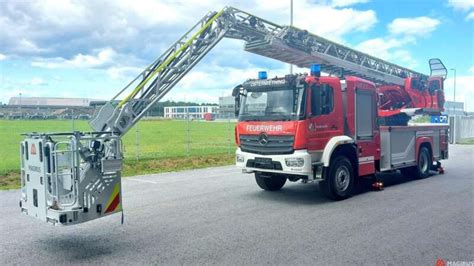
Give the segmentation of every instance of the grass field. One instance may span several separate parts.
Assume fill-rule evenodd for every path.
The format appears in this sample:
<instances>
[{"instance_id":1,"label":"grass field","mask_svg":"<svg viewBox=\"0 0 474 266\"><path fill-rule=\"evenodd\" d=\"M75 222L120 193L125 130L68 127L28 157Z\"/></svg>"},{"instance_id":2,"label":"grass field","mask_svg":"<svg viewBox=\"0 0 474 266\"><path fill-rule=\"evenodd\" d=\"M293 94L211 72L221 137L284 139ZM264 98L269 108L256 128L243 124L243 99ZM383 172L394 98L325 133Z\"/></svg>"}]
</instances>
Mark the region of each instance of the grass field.
<instances>
[{"instance_id":1,"label":"grass field","mask_svg":"<svg viewBox=\"0 0 474 266\"><path fill-rule=\"evenodd\" d=\"M136 127L131 129L123 139L126 159L124 170L124 176L130 175L178 170L229 164L233 162L235 148L234 139L234 123L221 122L153 120L145 120L138 123L138 133ZM13 188L18 186L17 182L19 170L19 144L23 138L21 134L27 132L49 132L72 131L73 126L72 121L60 120L30 121L6 120L0 120L0 188ZM89 127L86 121L74 121L74 129L80 131L88 131Z\"/></svg>"},{"instance_id":2,"label":"grass field","mask_svg":"<svg viewBox=\"0 0 474 266\"><path fill-rule=\"evenodd\" d=\"M474 138L467 138L469 139L464 139L459 142L459 144L470 145L474 145Z\"/></svg>"}]
</instances>

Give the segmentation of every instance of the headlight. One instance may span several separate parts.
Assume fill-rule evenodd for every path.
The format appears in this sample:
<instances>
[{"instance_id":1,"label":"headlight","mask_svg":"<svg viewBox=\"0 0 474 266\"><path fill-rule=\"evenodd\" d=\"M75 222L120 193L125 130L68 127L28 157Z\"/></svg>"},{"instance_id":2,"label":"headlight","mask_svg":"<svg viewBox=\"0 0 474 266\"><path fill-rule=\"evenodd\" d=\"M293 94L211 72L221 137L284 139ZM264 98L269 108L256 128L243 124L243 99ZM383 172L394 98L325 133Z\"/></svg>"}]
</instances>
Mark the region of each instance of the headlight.
<instances>
[{"instance_id":1,"label":"headlight","mask_svg":"<svg viewBox=\"0 0 474 266\"><path fill-rule=\"evenodd\" d=\"M245 159L244 156L240 155L236 155L236 161L242 163L246 160Z\"/></svg>"},{"instance_id":2,"label":"headlight","mask_svg":"<svg viewBox=\"0 0 474 266\"><path fill-rule=\"evenodd\" d=\"M287 167L303 167L304 163L304 159L302 158L285 158L285 162Z\"/></svg>"}]
</instances>

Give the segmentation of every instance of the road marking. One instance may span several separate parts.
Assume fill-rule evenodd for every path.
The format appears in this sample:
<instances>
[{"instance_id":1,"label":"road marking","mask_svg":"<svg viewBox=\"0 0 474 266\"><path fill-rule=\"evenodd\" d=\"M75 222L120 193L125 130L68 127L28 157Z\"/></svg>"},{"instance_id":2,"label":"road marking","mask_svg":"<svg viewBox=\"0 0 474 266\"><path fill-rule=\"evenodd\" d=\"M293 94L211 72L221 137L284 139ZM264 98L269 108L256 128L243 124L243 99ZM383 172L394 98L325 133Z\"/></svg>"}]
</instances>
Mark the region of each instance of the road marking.
<instances>
[{"instance_id":1,"label":"road marking","mask_svg":"<svg viewBox=\"0 0 474 266\"><path fill-rule=\"evenodd\" d=\"M126 178L126 180L130 180L139 182L148 183L154 184L158 184L158 182L157 182L146 180L131 178Z\"/></svg>"},{"instance_id":2,"label":"road marking","mask_svg":"<svg viewBox=\"0 0 474 266\"><path fill-rule=\"evenodd\" d=\"M169 176L159 180L160 181L153 181L136 178L132 178L128 177L124 178L124 180L130 180L143 183L160 184L166 184L179 182L183 182L193 180L203 179L216 178L225 177L229 175L225 173L216 175L196 176L183 178L177 177L169 177Z\"/></svg>"}]
</instances>

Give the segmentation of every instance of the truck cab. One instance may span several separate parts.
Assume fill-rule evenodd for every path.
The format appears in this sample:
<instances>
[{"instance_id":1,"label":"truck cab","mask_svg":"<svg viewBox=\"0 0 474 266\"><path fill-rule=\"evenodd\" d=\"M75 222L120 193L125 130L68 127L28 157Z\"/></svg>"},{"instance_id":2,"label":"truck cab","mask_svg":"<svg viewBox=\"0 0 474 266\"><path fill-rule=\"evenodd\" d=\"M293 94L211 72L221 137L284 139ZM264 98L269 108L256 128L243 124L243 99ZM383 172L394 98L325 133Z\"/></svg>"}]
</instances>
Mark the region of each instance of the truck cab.
<instances>
[{"instance_id":1,"label":"truck cab","mask_svg":"<svg viewBox=\"0 0 474 266\"><path fill-rule=\"evenodd\" d=\"M329 76L320 76L319 67L312 68L310 75L290 75L280 78L267 79L266 73L259 73L259 79L249 80L236 87L233 92L236 102L236 113L238 117L236 128L236 165L242 169L244 173L254 173L258 185L265 190L278 190L288 181L318 181L324 193L330 198L338 200L350 197L358 177L373 175L377 172L398 169L412 169L418 166L418 153L420 145L416 133L422 129L412 127L401 127L410 134L403 135L402 147L395 148L390 132L397 131L394 127L384 127L379 125L377 112L378 95L376 85L369 81L353 76L347 76L343 79ZM448 148L439 143L440 136L445 139L447 128L429 128L427 141L431 143L428 154L423 154L425 161L423 176L432 169L432 162L448 155L440 151ZM392 157L403 156L399 154L406 154L396 166ZM411 172L417 176L421 173ZM384 139L380 136L384 131ZM383 145L382 141L390 142ZM437 150L433 152L433 145Z\"/></svg>"}]
</instances>

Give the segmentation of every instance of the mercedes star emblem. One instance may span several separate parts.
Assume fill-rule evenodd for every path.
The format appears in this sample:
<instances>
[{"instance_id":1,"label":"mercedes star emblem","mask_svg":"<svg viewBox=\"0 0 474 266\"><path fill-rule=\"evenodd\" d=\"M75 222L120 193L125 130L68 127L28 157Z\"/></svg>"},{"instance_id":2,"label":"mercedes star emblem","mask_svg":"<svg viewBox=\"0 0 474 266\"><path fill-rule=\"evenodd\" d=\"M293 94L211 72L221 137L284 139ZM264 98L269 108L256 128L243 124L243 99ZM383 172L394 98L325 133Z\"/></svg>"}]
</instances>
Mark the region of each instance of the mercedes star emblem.
<instances>
[{"instance_id":1,"label":"mercedes star emblem","mask_svg":"<svg viewBox=\"0 0 474 266\"><path fill-rule=\"evenodd\" d=\"M268 135L264 132L260 134L258 138L258 142L262 145L264 145L268 144L269 140L268 139Z\"/></svg>"}]
</instances>

